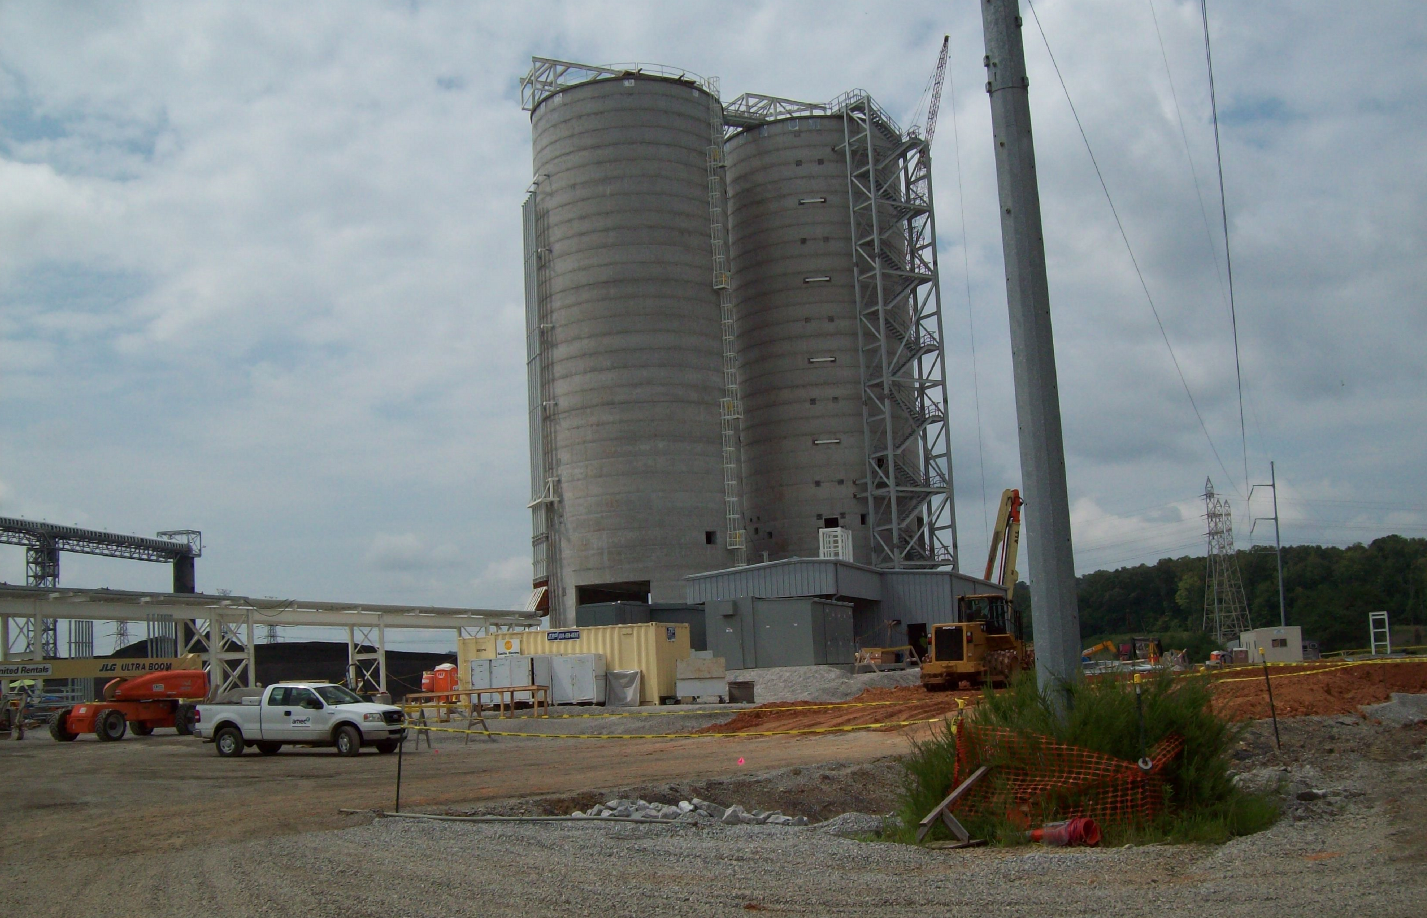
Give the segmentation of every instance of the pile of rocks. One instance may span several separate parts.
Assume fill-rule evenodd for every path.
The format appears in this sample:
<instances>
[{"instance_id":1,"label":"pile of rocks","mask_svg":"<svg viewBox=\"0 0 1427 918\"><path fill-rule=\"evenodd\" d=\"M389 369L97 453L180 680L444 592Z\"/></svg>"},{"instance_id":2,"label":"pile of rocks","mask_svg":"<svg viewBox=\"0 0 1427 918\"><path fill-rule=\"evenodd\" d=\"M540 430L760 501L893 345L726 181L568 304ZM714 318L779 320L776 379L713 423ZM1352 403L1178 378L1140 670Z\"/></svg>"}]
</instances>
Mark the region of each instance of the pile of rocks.
<instances>
[{"instance_id":1,"label":"pile of rocks","mask_svg":"<svg viewBox=\"0 0 1427 918\"><path fill-rule=\"evenodd\" d=\"M691 820L713 820L725 825L758 825L808 826L809 820L804 816L790 817L778 812L758 810L749 812L737 805L728 808L697 798L672 805L619 798L597 804L586 811L577 811L569 815L577 817L630 818L654 821Z\"/></svg>"}]
</instances>

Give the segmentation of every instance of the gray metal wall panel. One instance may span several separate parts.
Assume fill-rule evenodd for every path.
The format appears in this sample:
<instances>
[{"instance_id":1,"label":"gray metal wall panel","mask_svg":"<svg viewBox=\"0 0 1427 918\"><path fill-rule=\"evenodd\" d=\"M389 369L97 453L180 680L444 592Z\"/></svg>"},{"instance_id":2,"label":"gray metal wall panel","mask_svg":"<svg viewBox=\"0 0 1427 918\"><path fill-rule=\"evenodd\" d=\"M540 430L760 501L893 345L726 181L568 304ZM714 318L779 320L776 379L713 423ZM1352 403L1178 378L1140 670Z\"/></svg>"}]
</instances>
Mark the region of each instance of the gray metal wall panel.
<instances>
[{"instance_id":1,"label":"gray metal wall panel","mask_svg":"<svg viewBox=\"0 0 1427 918\"><path fill-rule=\"evenodd\" d=\"M854 610L850 605L838 603L823 603L824 615L824 635L823 639L824 661L829 664L853 664L855 660Z\"/></svg>"},{"instance_id":2,"label":"gray metal wall panel","mask_svg":"<svg viewBox=\"0 0 1427 918\"><path fill-rule=\"evenodd\" d=\"M750 668L744 657L742 626L736 600L715 600L705 603L705 622L709 648L715 657L723 657L728 670Z\"/></svg>"},{"instance_id":3,"label":"gray metal wall panel","mask_svg":"<svg viewBox=\"0 0 1427 918\"><path fill-rule=\"evenodd\" d=\"M882 599L882 572L858 565L823 559L796 559L764 565L755 565L739 570L714 572L692 576L686 579L686 600L691 603L699 603L714 599L750 596L769 598L800 596L836 596L875 601Z\"/></svg>"},{"instance_id":4,"label":"gray metal wall panel","mask_svg":"<svg viewBox=\"0 0 1427 918\"><path fill-rule=\"evenodd\" d=\"M755 628L756 664L759 668L815 665L820 661L813 630L814 601L805 599L753 600L753 617Z\"/></svg>"}]
</instances>

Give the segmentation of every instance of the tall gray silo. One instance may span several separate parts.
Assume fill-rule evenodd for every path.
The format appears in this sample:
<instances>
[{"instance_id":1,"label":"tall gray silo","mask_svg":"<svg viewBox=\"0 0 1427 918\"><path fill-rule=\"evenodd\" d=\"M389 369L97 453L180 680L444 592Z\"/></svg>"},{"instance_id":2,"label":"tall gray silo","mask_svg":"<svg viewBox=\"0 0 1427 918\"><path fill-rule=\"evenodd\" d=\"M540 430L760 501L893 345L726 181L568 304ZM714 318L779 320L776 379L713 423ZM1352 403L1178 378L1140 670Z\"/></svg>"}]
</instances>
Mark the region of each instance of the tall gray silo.
<instances>
[{"instance_id":1,"label":"tall gray silo","mask_svg":"<svg viewBox=\"0 0 1427 918\"><path fill-rule=\"evenodd\" d=\"M526 206L528 356L530 363L535 586L548 586L552 625L572 625L578 603L626 600L683 601L683 576L732 565L725 540L728 528L720 413L725 390L719 293L714 289L710 234L710 147L723 128L719 101L702 80L668 71L656 73L538 61L522 84L523 102L531 110L535 182Z\"/></svg>"},{"instance_id":2,"label":"tall gray silo","mask_svg":"<svg viewBox=\"0 0 1427 918\"><path fill-rule=\"evenodd\" d=\"M820 528L852 529L856 560L882 567L937 567L954 563L955 538L942 338L927 146L917 135L903 133L865 92L853 91L823 105L749 94L731 102L724 114L734 132L725 140L731 264L738 331L739 389L744 407L742 434L745 521L751 560L818 556Z\"/></svg>"},{"instance_id":3,"label":"tall gray silo","mask_svg":"<svg viewBox=\"0 0 1427 918\"><path fill-rule=\"evenodd\" d=\"M818 556L820 528L841 526L853 531L858 560L867 561L867 511L860 484L866 477L866 447L861 399L856 306L843 116L788 117L739 130L726 140L730 251L738 322L739 384L744 406L743 438L744 506L750 560Z\"/></svg>"}]
</instances>

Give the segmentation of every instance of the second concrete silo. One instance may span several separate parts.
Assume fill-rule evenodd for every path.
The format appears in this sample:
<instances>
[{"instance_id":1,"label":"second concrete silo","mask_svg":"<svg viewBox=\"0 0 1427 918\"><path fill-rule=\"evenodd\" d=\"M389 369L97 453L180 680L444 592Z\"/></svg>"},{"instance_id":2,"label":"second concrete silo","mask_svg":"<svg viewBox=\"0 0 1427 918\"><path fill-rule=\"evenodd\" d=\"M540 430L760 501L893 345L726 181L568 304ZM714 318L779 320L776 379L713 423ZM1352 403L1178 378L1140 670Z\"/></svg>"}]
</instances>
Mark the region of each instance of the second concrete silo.
<instances>
[{"instance_id":1,"label":"second concrete silo","mask_svg":"<svg viewBox=\"0 0 1427 918\"><path fill-rule=\"evenodd\" d=\"M532 119L535 183L527 208L527 326L530 345L536 587L548 586L552 625L571 625L579 603L624 600L683 601L685 575L729 565L720 419L724 375L719 299L712 286L708 151L721 124L720 103L701 80L673 72L653 73L538 61L522 86Z\"/></svg>"},{"instance_id":2,"label":"second concrete silo","mask_svg":"<svg viewBox=\"0 0 1427 918\"><path fill-rule=\"evenodd\" d=\"M842 115L782 118L742 129L726 139L731 264L738 315L739 384L743 400L744 509L750 560L817 556L820 528L852 529L854 545L867 561L867 512L860 483L867 477L847 173Z\"/></svg>"},{"instance_id":3,"label":"second concrete silo","mask_svg":"<svg viewBox=\"0 0 1427 918\"><path fill-rule=\"evenodd\" d=\"M749 94L731 102L724 117L737 130L725 141L734 296L738 319L739 386L744 406L743 441L746 525L752 559L818 556L822 528L850 528L858 560L881 567L931 568L954 564L955 531L946 412L946 387L927 143L917 133L903 132L866 92L855 90L823 105Z\"/></svg>"}]
</instances>

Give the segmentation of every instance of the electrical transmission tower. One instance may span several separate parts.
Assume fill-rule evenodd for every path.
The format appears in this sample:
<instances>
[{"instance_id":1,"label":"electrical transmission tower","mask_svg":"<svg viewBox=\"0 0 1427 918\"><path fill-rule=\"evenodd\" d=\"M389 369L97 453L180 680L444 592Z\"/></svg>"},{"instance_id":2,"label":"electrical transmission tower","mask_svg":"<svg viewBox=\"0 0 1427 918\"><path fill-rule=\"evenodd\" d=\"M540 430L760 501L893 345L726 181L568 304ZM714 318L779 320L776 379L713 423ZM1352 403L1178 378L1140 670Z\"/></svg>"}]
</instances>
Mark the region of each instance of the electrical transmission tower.
<instances>
[{"instance_id":1,"label":"electrical transmission tower","mask_svg":"<svg viewBox=\"0 0 1427 918\"><path fill-rule=\"evenodd\" d=\"M280 642L278 626L274 624L267 624L263 626L264 630L262 642L266 644L274 644Z\"/></svg>"},{"instance_id":2,"label":"electrical transmission tower","mask_svg":"<svg viewBox=\"0 0 1427 918\"><path fill-rule=\"evenodd\" d=\"M1238 638L1241 632L1249 630L1251 626L1234 547L1231 506L1229 500L1216 494L1211 480L1206 479L1205 497L1207 526L1207 564L1203 629L1214 636L1216 642L1225 646Z\"/></svg>"}]
</instances>

